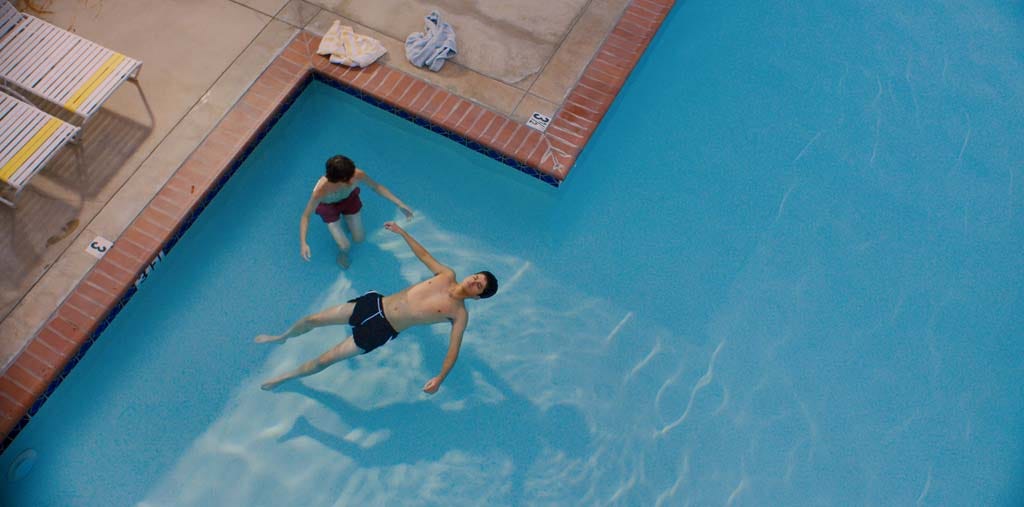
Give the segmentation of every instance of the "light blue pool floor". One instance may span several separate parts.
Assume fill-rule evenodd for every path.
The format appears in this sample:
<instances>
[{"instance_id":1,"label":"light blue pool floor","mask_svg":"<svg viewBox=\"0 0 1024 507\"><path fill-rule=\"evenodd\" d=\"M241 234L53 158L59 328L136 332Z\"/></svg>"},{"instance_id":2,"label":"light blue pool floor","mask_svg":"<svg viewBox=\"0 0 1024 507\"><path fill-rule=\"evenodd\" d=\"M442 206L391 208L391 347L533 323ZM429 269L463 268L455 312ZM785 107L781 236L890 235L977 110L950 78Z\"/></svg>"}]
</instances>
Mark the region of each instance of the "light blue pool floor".
<instances>
[{"instance_id":1,"label":"light blue pool floor","mask_svg":"<svg viewBox=\"0 0 1024 507\"><path fill-rule=\"evenodd\" d=\"M736 3L687 2L677 6L562 189L551 188L321 84L313 83L267 136L0 460L0 473L26 448L39 454L32 471L18 482L1 482L4 505L592 505L1019 504L1023 459L1022 281L1021 124L1021 15L999 4L864 7L851 5L758 7ZM406 227L439 259L463 274L491 268L503 283L495 299L470 303L471 321L457 367L436 396L419 391L441 365L448 331L445 325L411 330L381 349L269 394L258 390L260 381L314 356L348 334L347 328L321 329L283 345L253 345L254 334L281 331L299 317L372 289L390 293L429 275L398 238L379 228L398 211L367 190L363 212L369 240L355 249L350 271L336 269L332 241L315 217L311 227L312 262L300 261L297 219L327 156L342 152L412 205L418 215Z\"/></svg>"}]
</instances>

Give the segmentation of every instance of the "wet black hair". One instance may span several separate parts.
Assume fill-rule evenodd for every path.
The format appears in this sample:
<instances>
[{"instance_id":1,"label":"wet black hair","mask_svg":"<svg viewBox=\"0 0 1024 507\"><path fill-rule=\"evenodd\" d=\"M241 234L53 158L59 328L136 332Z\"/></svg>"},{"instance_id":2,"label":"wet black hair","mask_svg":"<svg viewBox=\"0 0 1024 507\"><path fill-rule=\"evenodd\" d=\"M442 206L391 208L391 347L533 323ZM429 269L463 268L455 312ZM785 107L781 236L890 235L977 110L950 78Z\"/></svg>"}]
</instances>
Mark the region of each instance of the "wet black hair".
<instances>
[{"instance_id":1,"label":"wet black hair","mask_svg":"<svg viewBox=\"0 0 1024 507\"><path fill-rule=\"evenodd\" d=\"M355 165L353 161L347 157L342 155L337 155L328 159L326 163L326 168L325 175L328 181L332 183L342 182L346 182L351 179L355 172Z\"/></svg>"},{"instance_id":2,"label":"wet black hair","mask_svg":"<svg viewBox=\"0 0 1024 507\"><path fill-rule=\"evenodd\" d=\"M486 286L479 296L481 299L485 299L491 297L497 292L498 288L498 282L495 276L491 272L487 271L481 271L476 274L482 274L485 278L487 282Z\"/></svg>"}]
</instances>

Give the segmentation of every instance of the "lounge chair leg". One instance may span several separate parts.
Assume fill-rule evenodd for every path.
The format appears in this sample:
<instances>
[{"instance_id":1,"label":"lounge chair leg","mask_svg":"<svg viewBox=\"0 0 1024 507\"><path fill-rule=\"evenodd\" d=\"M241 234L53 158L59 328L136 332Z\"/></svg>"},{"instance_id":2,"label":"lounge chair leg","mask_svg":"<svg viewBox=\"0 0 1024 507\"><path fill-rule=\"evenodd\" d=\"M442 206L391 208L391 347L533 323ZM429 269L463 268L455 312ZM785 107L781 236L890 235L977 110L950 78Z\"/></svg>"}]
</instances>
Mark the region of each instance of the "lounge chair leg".
<instances>
[{"instance_id":1,"label":"lounge chair leg","mask_svg":"<svg viewBox=\"0 0 1024 507\"><path fill-rule=\"evenodd\" d=\"M80 170L85 168L84 144L82 140L80 135L77 139L70 144L75 154L76 162L80 169Z\"/></svg>"},{"instance_id":2,"label":"lounge chair leg","mask_svg":"<svg viewBox=\"0 0 1024 507\"><path fill-rule=\"evenodd\" d=\"M145 95L141 86L138 76L138 71L135 72L137 73L128 79L135 84L138 89L141 98L146 108L151 122L151 126L155 127L155 116Z\"/></svg>"},{"instance_id":3,"label":"lounge chair leg","mask_svg":"<svg viewBox=\"0 0 1024 507\"><path fill-rule=\"evenodd\" d=\"M13 203L14 195L13 191L9 188L0 189L0 202L12 208L16 208L14 201ZM10 199L7 198L8 192L10 192Z\"/></svg>"}]
</instances>

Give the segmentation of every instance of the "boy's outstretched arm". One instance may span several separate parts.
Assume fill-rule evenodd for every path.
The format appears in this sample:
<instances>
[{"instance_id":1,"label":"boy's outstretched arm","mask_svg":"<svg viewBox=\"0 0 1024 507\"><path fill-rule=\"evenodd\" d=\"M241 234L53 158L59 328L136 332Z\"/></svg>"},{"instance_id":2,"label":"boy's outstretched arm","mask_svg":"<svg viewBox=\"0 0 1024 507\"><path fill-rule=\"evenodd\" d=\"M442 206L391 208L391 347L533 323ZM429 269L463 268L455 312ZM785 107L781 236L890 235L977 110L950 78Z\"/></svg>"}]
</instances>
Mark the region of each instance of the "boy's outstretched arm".
<instances>
[{"instance_id":1,"label":"boy's outstretched arm","mask_svg":"<svg viewBox=\"0 0 1024 507\"><path fill-rule=\"evenodd\" d=\"M405 215L406 219L412 219L413 213L411 209L388 189L371 178L364 172L366 171L359 170L359 178L364 182L379 195L390 201L398 207L401 212Z\"/></svg>"},{"instance_id":2,"label":"boy's outstretched arm","mask_svg":"<svg viewBox=\"0 0 1024 507\"><path fill-rule=\"evenodd\" d=\"M434 394L439 388L457 361L464 331L468 323L468 313L464 309L458 313L452 323L452 327L450 338L448 351L443 362L441 372L436 376L428 381L424 386L423 391L429 394Z\"/></svg>"},{"instance_id":3,"label":"boy's outstretched arm","mask_svg":"<svg viewBox=\"0 0 1024 507\"><path fill-rule=\"evenodd\" d=\"M453 270L437 261L426 249L407 232L393 221L389 221L384 224L385 229L400 235L406 242L411 250L424 265L435 275L445 272L453 272Z\"/></svg>"}]
</instances>

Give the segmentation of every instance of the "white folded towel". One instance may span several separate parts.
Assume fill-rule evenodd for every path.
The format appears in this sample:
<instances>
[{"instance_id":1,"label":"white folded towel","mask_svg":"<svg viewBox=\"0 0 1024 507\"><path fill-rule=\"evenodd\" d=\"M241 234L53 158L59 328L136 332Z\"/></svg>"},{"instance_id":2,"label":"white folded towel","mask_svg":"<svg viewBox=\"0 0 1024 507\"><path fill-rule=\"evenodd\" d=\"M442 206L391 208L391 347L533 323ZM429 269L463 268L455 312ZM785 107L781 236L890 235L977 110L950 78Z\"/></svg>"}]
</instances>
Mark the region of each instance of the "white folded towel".
<instances>
[{"instance_id":1,"label":"white folded towel","mask_svg":"<svg viewBox=\"0 0 1024 507\"><path fill-rule=\"evenodd\" d=\"M323 37L317 51L321 55L330 55L330 63L340 64L352 67L365 67L371 64L388 52L381 42L370 37L355 34L350 26L342 26L337 19Z\"/></svg>"}]
</instances>

